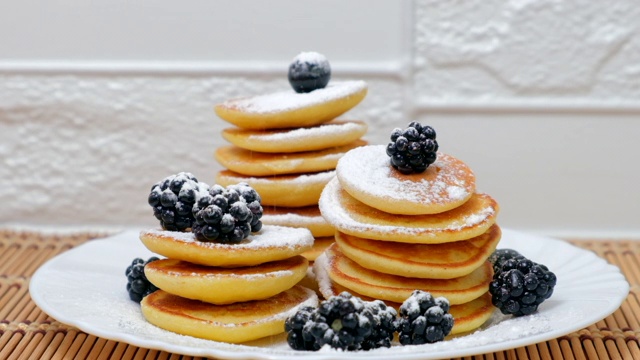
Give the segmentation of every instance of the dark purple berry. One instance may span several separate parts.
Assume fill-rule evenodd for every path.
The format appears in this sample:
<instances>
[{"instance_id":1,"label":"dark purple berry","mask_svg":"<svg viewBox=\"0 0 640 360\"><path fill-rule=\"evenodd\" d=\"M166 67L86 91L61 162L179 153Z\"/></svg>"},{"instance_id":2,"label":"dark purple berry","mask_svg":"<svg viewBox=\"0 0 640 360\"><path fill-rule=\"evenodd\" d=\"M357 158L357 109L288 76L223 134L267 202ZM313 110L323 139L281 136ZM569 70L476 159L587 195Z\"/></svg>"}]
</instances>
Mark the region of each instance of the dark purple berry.
<instances>
[{"instance_id":1,"label":"dark purple berry","mask_svg":"<svg viewBox=\"0 0 640 360\"><path fill-rule=\"evenodd\" d=\"M432 127L428 126L424 126L414 121L409 124L408 128L404 129L397 128L393 130L390 137L391 141L387 146L386 152L390 159L391 166L404 174L419 173L423 172L437 159L438 142L435 140L436 134Z\"/></svg>"},{"instance_id":2,"label":"dark purple berry","mask_svg":"<svg viewBox=\"0 0 640 360\"><path fill-rule=\"evenodd\" d=\"M551 296L556 282L556 275L545 266L538 264L526 258L515 250L507 249L495 250L489 259L494 265L494 277L489 287L489 291L492 297L492 304L498 308L504 314L518 316L528 315L536 311L539 305Z\"/></svg>"},{"instance_id":3,"label":"dark purple berry","mask_svg":"<svg viewBox=\"0 0 640 360\"><path fill-rule=\"evenodd\" d=\"M135 258L127 268L125 272L127 279L126 289L131 300L139 303L142 299L142 298L159 289L147 279L144 273L144 266L149 263L159 259L156 257L152 257L145 261L141 258Z\"/></svg>"},{"instance_id":4,"label":"dark purple berry","mask_svg":"<svg viewBox=\"0 0 640 360\"><path fill-rule=\"evenodd\" d=\"M288 76L289 81L294 90L298 93L308 93L315 90L325 88L330 80L331 74L331 70L330 65L325 56L315 52L303 52L295 57L289 67Z\"/></svg>"},{"instance_id":5,"label":"dark purple berry","mask_svg":"<svg viewBox=\"0 0 640 360\"><path fill-rule=\"evenodd\" d=\"M435 298L428 292L419 290L415 290L412 294L400 307L400 319L398 320L399 340L402 345L415 345L440 341L452 331L454 321L452 315L448 313L450 307L447 299L442 297Z\"/></svg>"},{"instance_id":6,"label":"dark purple berry","mask_svg":"<svg viewBox=\"0 0 640 360\"><path fill-rule=\"evenodd\" d=\"M238 243L245 239L253 232L261 231L262 225L261 218L263 214L260 197L258 193L246 183L235 184L224 188L218 185L211 187L208 196L200 199L192 210L196 220L192 229L198 241L228 243Z\"/></svg>"},{"instance_id":7,"label":"dark purple berry","mask_svg":"<svg viewBox=\"0 0 640 360\"><path fill-rule=\"evenodd\" d=\"M209 188L207 184L198 182L196 178L190 173L182 172L170 176L155 184L151 189L148 199L148 203L153 209L154 215L160 222L161 227L165 230L176 231L185 231L191 228L194 221L193 210L194 204L203 196L208 195Z\"/></svg>"}]
</instances>

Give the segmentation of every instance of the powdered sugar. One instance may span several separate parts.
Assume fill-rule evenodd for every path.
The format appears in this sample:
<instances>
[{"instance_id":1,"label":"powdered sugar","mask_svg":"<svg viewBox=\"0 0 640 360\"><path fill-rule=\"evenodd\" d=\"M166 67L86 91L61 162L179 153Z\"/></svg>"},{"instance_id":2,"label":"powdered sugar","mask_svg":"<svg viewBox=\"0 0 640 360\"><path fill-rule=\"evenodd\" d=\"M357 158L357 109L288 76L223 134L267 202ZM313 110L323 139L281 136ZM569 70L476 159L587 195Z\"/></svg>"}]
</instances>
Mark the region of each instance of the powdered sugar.
<instances>
[{"instance_id":1,"label":"powdered sugar","mask_svg":"<svg viewBox=\"0 0 640 360\"><path fill-rule=\"evenodd\" d=\"M318 183L321 184L325 184L335 176L335 170L321 172L304 174L294 176L288 175L281 177L250 177L244 176L234 177L233 175L225 174L222 176L235 179L249 183L250 185L255 184L271 184L276 183L294 186Z\"/></svg>"},{"instance_id":2,"label":"powdered sugar","mask_svg":"<svg viewBox=\"0 0 640 360\"><path fill-rule=\"evenodd\" d=\"M487 207L478 212L478 213L467 216L464 220L464 224L467 226L473 226L479 224L487 219L487 218L495 213L495 209L491 207Z\"/></svg>"},{"instance_id":3,"label":"powdered sugar","mask_svg":"<svg viewBox=\"0 0 640 360\"><path fill-rule=\"evenodd\" d=\"M205 242L197 241L194 234L190 232L181 232L167 231L158 229L141 231L140 236L149 235L155 237L168 237L181 242L196 244L201 247L210 249L215 248L235 250L269 248L296 248L309 246L313 245L314 239L310 231L304 228L298 228L270 225L264 225L260 231L252 234L241 242L237 244L224 244L213 242Z\"/></svg>"},{"instance_id":4,"label":"powdered sugar","mask_svg":"<svg viewBox=\"0 0 640 360\"><path fill-rule=\"evenodd\" d=\"M327 59L324 55L317 52L311 51L306 52L302 52L298 54L298 55L294 57L293 62L298 61L323 67L329 68L329 63Z\"/></svg>"},{"instance_id":5,"label":"powdered sugar","mask_svg":"<svg viewBox=\"0 0 640 360\"><path fill-rule=\"evenodd\" d=\"M326 223L324 217L320 216L307 216L294 213L290 212L291 213L275 214L263 214L262 219L263 223L268 224L295 224L300 227L306 227L310 225L314 225L320 223Z\"/></svg>"},{"instance_id":6,"label":"powdered sugar","mask_svg":"<svg viewBox=\"0 0 640 360\"><path fill-rule=\"evenodd\" d=\"M325 253L323 253L317 257L313 264L313 270L319 289L319 291L326 299L334 293L331 280L326 270L329 266L327 257Z\"/></svg>"},{"instance_id":7,"label":"powdered sugar","mask_svg":"<svg viewBox=\"0 0 640 360\"><path fill-rule=\"evenodd\" d=\"M298 128L291 130L274 131L272 132L254 134L249 136L249 140L258 140L266 142L272 142L276 143L286 141L301 141L314 140L320 138L326 138L342 136L356 132L359 132L366 129L366 124L359 122L331 122L319 126Z\"/></svg>"},{"instance_id":8,"label":"powdered sugar","mask_svg":"<svg viewBox=\"0 0 640 360\"><path fill-rule=\"evenodd\" d=\"M275 113L294 110L321 104L343 98L351 96L366 89L368 85L363 81L347 81L343 82L332 82L326 88L320 89L307 93L297 93L293 90L280 92L241 99L225 101L222 106L250 113L261 114Z\"/></svg>"},{"instance_id":9,"label":"powdered sugar","mask_svg":"<svg viewBox=\"0 0 640 360\"><path fill-rule=\"evenodd\" d=\"M475 190L475 177L472 171L462 162L449 155L438 153L438 158L424 173L420 174L404 176L392 168L384 145L371 145L357 148L350 151L339 160L336 170L341 183L354 197L358 197L357 193L391 202L416 204L425 207L431 204L460 204L470 197ZM354 188L355 192L349 191Z\"/></svg>"}]
</instances>

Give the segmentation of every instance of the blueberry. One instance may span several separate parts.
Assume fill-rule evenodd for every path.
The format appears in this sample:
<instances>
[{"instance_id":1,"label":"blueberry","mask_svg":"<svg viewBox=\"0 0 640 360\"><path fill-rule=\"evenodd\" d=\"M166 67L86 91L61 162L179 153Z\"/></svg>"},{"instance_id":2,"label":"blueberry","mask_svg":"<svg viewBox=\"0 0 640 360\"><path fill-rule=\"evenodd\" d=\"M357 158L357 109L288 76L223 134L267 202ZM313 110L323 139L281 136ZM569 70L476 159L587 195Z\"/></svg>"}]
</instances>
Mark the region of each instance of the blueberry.
<instances>
[{"instance_id":1,"label":"blueberry","mask_svg":"<svg viewBox=\"0 0 640 360\"><path fill-rule=\"evenodd\" d=\"M303 52L295 57L289 67L288 78L291 85L297 93L307 93L319 89L325 88L330 80L331 74L331 69L328 61L324 55L314 52Z\"/></svg>"}]
</instances>

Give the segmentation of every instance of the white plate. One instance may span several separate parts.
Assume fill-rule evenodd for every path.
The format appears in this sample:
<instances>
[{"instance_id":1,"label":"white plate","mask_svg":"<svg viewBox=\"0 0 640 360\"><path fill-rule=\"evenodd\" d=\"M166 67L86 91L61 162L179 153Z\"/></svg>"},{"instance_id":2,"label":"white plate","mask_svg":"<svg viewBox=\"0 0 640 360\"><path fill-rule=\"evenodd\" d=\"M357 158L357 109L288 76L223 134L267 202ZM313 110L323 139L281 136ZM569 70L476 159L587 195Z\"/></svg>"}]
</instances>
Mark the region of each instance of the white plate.
<instances>
[{"instance_id":1,"label":"white plate","mask_svg":"<svg viewBox=\"0 0 640 360\"><path fill-rule=\"evenodd\" d=\"M460 357L509 349L549 340L589 326L614 312L628 295L629 285L618 269L593 253L573 246L563 241L504 230L499 248L513 248L535 261L545 264L557 275L558 281L553 296L540 306L538 313L520 318L506 317L496 311L488 323L476 332L438 343L416 346L396 346L364 352L339 352L331 349L314 352L293 351L288 347L284 336L277 336L243 345L235 345L178 335L155 327L144 320L137 304L129 300L125 287L126 283L125 269L135 257L147 258L153 255L138 241L138 233L130 231L106 239L90 241L59 255L45 263L32 277L30 285L31 296L37 305L53 318L93 335L142 347L189 355L215 357L230 359L290 359L301 357L308 359L361 358L374 359L424 359Z\"/></svg>"}]
</instances>

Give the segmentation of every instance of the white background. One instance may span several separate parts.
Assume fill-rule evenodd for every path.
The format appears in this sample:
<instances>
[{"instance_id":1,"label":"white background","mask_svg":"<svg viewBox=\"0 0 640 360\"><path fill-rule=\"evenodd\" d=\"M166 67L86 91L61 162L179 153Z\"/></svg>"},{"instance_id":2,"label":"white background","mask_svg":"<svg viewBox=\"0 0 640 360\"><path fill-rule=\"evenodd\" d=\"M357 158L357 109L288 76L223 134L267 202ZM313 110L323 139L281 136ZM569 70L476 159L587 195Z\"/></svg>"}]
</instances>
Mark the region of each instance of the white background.
<instances>
[{"instance_id":1,"label":"white background","mask_svg":"<svg viewBox=\"0 0 640 360\"><path fill-rule=\"evenodd\" d=\"M436 127L441 148L467 162L477 174L479 190L492 194L501 204L500 224L505 227L564 237L640 238L640 172L638 164L640 125L640 8L632 0L603 2L546 0L384 1L181 1L41 1L0 2L0 171L0 225L61 229L78 228L117 228L147 226L155 223L145 199L151 184L177 171L190 171L209 184L220 167L211 156L216 147L225 144L218 132L228 125L216 117L211 107L225 99L287 89L286 69L291 58L301 51L313 50L325 53L331 62L335 79L365 79L369 84L369 96L345 117L366 120L370 126L367 138L373 143L386 143L389 131L416 119Z\"/></svg>"}]
</instances>

